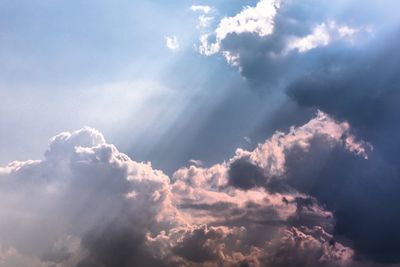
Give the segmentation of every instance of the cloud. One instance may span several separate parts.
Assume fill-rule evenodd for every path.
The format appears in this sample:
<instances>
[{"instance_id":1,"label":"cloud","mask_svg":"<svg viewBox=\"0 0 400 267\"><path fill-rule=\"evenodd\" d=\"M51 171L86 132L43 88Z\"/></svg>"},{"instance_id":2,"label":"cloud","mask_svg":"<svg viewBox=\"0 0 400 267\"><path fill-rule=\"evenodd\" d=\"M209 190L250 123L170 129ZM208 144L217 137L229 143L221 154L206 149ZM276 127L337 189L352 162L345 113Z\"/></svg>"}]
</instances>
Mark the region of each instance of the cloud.
<instances>
[{"instance_id":1,"label":"cloud","mask_svg":"<svg viewBox=\"0 0 400 267\"><path fill-rule=\"evenodd\" d=\"M286 52L297 49L301 54L315 48L329 45L332 41L340 39L346 39L350 38L360 30L346 26L339 26L333 21L327 23L323 23L318 25L313 29L312 33L303 37L292 38L287 45Z\"/></svg>"},{"instance_id":2,"label":"cloud","mask_svg":"<svg viewBox=\"0 0 400 267\"><path fill-rule=\"evenodd\" d=\"M179 43L178 40L176 36L165 36L165 40L167 48L171 50L178 50L180 46L179 47Z\"/></svg>"},{"instance_id":3,"label":"cloud","mask_svg":"<svg viewBox=\"0 0 400 267\"><path fill-rule=\"evenodd\" d=\"M207 28L211 25L211 23L214 19L214 17L210 16L200 15L198 19L199 19L198 26L200 29Z\"/></svg>"},{"instance_id":4,"label":"cloud","mask_svg":"<svg viewBox=\"0 0 400 267\"><path fill-rule=\"evenodd\" d=\"M256 266L276 266L280 261L275 261L280 253L273 254L274 250L270 248L266 249L263 244L273 242L273 236L278 235L281 241L281 234L292 227L312 229L320 226L324 231L333 232L335 228L335 215L318 206L318 200L301 193L295 189L299 188L296 183L292 183L292 179L300 178L299 183L312 184L317 182L304 180L302 176L298 177L291 172L297 170L292 168L292 162L296 155L300 156L299 164L314 163L310 166L321 166L316 161L320 155L313 151L319 151L324 155L329 155L337 150L345 154L363 161L368 151L368 145L360 141L350 144L346 140L350 139L355 140L351 134L348 123L339 123L323 113L319 113L316 117L308 123L298 128L292 128L288 134L276 133L272 138L261 144L253 151L238 150L233 158L222 164L218 164L208 168L192 166L178 170L172 177L173 182L172 189L174 198L183 216L190 221L209 225L235 228L244 226L249 237L248 241L258 253L256 257L248 251L239 249L242 253L246 251L240 258L244 263L246 259ZM336 266L342 264L352 264L353 251L342 244L337 244L338 252L328 252L335 240L331 233L314 249L298 254L298 258L282 257L282 266L297 264L301 266L318 265ZM318 174L317 169L310 169L304 176ZM158 237L166 242L172 242L168 236L163 235ZM321 257L321 251L325 251L328 255ZM366 147L361 151L354 148ZM325 263L322 259L332 259ZM322 167L325 158L321 158ZM334 262L333 257L341 263ZM226 256L227 251L221 253ZM300 159L307 158L305 162ZM306 255L310 255L308 260Z\"/></svg>"},{"instance_id":5,"label":"cloud","mask_svg":"<svg viewBox=\"0 0 400 267\"><path fill-rule=\"evenodd\" d=\"M20 262L30 262L39 266L233 266L275 266L279 264L317 264L323 266L344 266L352 262L352 249L333 240L332 231L335 225L333 213L320 206L317 200L295 189L271 193L268 187L268 179L262 184L266 171L281 168L275 173L285 174L285 163L274 165L266 151L275 141L277 146L283 143L288 147L299 146L307 153L312 147L312 136L326 135L328 148L335 142L345 150L350 150L345 141L349 128L346 123L340 124L320 112L316 118L300 128L294 128L287 134L279 133L250 153L239 149L234 157L225 162L208 167L194 166L178 169L170 178L160 171L153 169L149 163L142 163L134 161L106 142L101 133L91 128L85 128L71 133L65 132L52 138L43 160L19 162L14 162L0 169L0 203L2 219L0 229L3 262L8 262L17 257ZM245 188L241 188L245 178L241 177L252 173L256 175L255 182ZM277 158L282 156L278 148L270 151ZM235 172L240 183L232 182L232 172ZM258 168L256 172L246 170L254 166ZM238 163L239 173L235 168Z\"/></svg>"},{"instance_id":6,"label":"cloud","mask_svg":"<svg viewBox=\"0 0 400 267\"><path fill-rule=\"evenodd\" d=\"M398 151L400 144L397 140L399 129L396 121L400 113L398 106L400 82L395 72L398 67L399 53L394 52L398 42L391 38L387 39L383 38L375 41L373 47L352 54L352 58L335 61L336 69L315 70L311 75L305 75L295 80L288 88L288 95L302 106L307 107L312 106L317 107L340 119L347 119L362 138L373 144L375 152L370 155L370 160L368 165L353 161L344 155L337 154L334 158L330 159L329 168L323 175L335 185L338 191L342 191L341 196L334 201L323 193L327 188L322 185L310 190L319 195L319 199L337 207L338 212L337 216L339 221L338 232L353 239L356 247L364 257L370 257L381 262L391 262L396 263L400 261L397 243L400 241L400 237L397 233L397 222L399 212L396 207L390 208L394 202L398 201L397 192L399 187L398 156ZM374 217L361 229L350 226ZM376 218L386 217L385 222L380 222ZM339 170L333 165L347 166ZM351 210L358 210L353 216ZM334 177L342 177L338 182Z\"/></svg>"},{"instance_id":7,"label":"cloud","mask_svg":"<svg viewBox=\"0 0 400 267\"><path fill-rule=\"evenodd\" d=\"M324 113L318 112L316 117L301 127L292 127L287 135L278 131L268 140L264 144L259 144L255 150L251 152L240 149L236 150L236 156L231 160L230 179L234 184L240 181L237 177L242 177L246 182L245 187L250 186L260 186L262 182L266 183L267 178L279 177L283 176L286 170L286 157L294 151L298 151L308 153L314 144L320 144L321 148L327 153L336 147L352 152L357 155L367 158L367 150L371 148L370 144L360 141L355 141L355 137L350 132L350 126L347 122L339 123ZM244 178L243 174L252 175L253 178ZM254 182L252 185L250 181Z\"/></svg>"},{"instance_id":8,"label":"cloud","mask_svg":"<svg viewBox=\"0 0 400 267\"><path fill-rule=\"evenodd\" d=\"M351 259L353 255L353 251L333 241L332 236L327 233L320 227L309 228L301 227L299 228L293 227L283 230L282 236L279 240L275 240L269 245L275 248L271 250L273 252L266 255L267 266L335 266L347 266L351 263ZM271 251L267 249L266 251Z\"/></svg>"},{"instance_id":9,"label":"cloud","mask_svg":"<svg viewBox=\"0 0 400 267\"><path fill-rule=\"evenodd\" d=\"M211 12L212 11L212 7L205 5L193 5L189 8L193 11L197 12L201 12L205 14L207 14Z\"/></svg>"},{"instance_id":10,"label":"cloud","mask_svg":"<svg viewBox=\"0 0 400 267\"><path fill-rule=\"evenodd\" d=\"M203 164L203 162L201 160L191 159L190 158L189 162L191 165L200 166L204 165Z\"/></svg>"},{"instance_id":11,"label":"cloud","mask_svg":"<svg viewBox=\"0 0 400 267\"><path fill-rule=\"evenodd\" d=\"M251 188L264 185L267 179L264 174L263 169L253 164L244 158L239 158L241 159L236 160L230 165L229 174L229 181L231 185L241 188L246 190Z\"/></svg>"},{"instance_id":12,"label":"cloud","mask_svg":"<svg viewBox=\"0 0 400 267\"><path fill-rule=\"evenodd\" d=\"M199 52L208 56L219 53L224 57L229 64L239 67L240 73L251 81L262 78L264 83L270 83L276 86L279 79L289 79L304 69L293 67L306 61L306 56L296 54L306 54L315 49L335 45L339 45L351 47L359 43L371 38L371 27L361 19L345 20L341 17L336 18L332 11L337 9L336 4L330 4L326 1L308 1L304 2L263 0L258 2L255 7L246 7L235 16L222 18L213 32L205 33L200 36ZM304 68L308 68L307 63ZM265 73L267 69L270 73Z\"/></svg>"},{"instance_id":13,"label":"cloud","mask_svg":"<svg viewBox=\"0 0 400 267\"><path fill-rule=\"evenodd\" d=\"M236 65L246 80L260 88L284 88L291 99L306 110L318 108L322 111L302 126L295 126L284 132L277 132L253 150L238 149L232 158L208 167L192 160L191 166L180 168L170 177L152 167L150 163L137 162L120 152L114 145L108 144L101 133L91 128L62 133L51 139L43 160L16 161L0 168L0 266L273 266L381 266L386 263L400 263L398 220L400 212L398 205L399 199L399 157L398 124L399 80L398 31L388 31L363 40L366 19L357 12L351 12L352 21L344 14L336 17L333 11L340 6L328 1L284 2L260 1L253 7L247 7L237 14L223 19L212 33L202 35L202 52L209 55L219 53L231 64ZM197 12L209 13L205 7L194 7ZM169 41L179 47L176 37L172 36Z\"/></svg>"},{"instance_id":14,"label":"cloud","mask_svg":"<svg viewBox=\"0 0 400 267\"><path fill-rule=\"evenodd\" d=\"M398 106L400 84L397 73L399 68L398 37L399 19L393 19L395 2L368 1L355 1L351 3L326 1L283 1L276 8L275 14L265 26L272 25L265 35L258 30L238 30L234 27L217 37L216 30L199 38L205 54L220 54L231 64L237 67L251 88L268 92L274 90L283 92L304 110L319 109L334 120L347 121L358 138L365 140L354 143L354 136L334 127L336 135L331 135L320 127L315 136L299 129L294 130L293 144L289 139L290 135L283 135L283 142L279 135L273 135L279 141L262 144L260 150L239 152L238 161L230 171L230 184L242 189L251 190L261 186L272 192L283 193L295 189L315 198L332 212L336 221L334 235L350 241L355 251L355 258L377 262L398 264L400 260L398 245L400 238L398 234L399 209L391 204L398 202L399 178L398 136L400 131L397 121L400 114ZM364 12L356 12L362 5ZM244 172L250 179L243 179ZM216 41L209 42L213 35ZM264 170L261 176L260 167Z\"/></svg>"},{"instance_id":15,"label":"cloud","mask_svg":"<svg viewBox=\"0 0 400 267\"><path fill-rule=\"evenodd\" d=\"M214 32L215 38L215 43L209 43L208 40L209 36L206 34L201 36L201 43L199 49L200 53L207 55L211 55L220 51L221 47L221 42L230 34L254 33L262 37L266 36L272 33L274 27L273 23L273 19L276 14L276 11L279 5L279 1L271 0L262 0L254 7L246 7L238 14L232 17L226 17L222 18Z\"/></svg>"},{"instance_id":16,"label":"cloud","mask_svg":"<svg viewBox=\"0 0 400 267\"><path fill-rule=\"evenodd\" d=\"M200 13L199 17L198 15L198 23L197 27L201 30L207 29L211 24L214 19L214 16L210 14L216 13L215 12L215 10L213 7L205 5L192 5L190 8L192 11Z\"/></svg>"},{"instance_id":17,"label":"cloud","mask_svg":"<svg viewBox=\"0 0 400 267\"><path fill-rule=\"evenodd\" d=\"M244 136L243 139L249 144L253 143L252 142L251 138L246 136Z\"/></svg>"},{"instance_id":18,"label":"cloud","mask_svg":"<svg viewBox=\"0 0 400 267\"><path fill-rule=\"evenodd\" d=\"M51 141L44 160L38 161L14 162L0 169L1 199L1 214L5 219L0 224L2 245L14 249L20 254L35 258L48 264L73 261L73 266L80 266L79 263L95 257L97 266L110 265L116 255L119 262L131 262L131 253L141 249L146 232L161 224L165 227L176 222L177 217L173 221L169 219L175 216L175 209L170 202L169 178L161 172L153 170L149 164L134 162L111 145L105 143L103 136L97 131L90 128L85 128L72 133L62 133L54 137ZM112 238L116 238L113 250L107 250L108 242L114 242ZM128 249L130 253L113 255L116 251ZM129 242L119 240L119 236L129 236ZM140 261L139 251L135 259ZM102 257L98 258L96 253L101 253ZM136 243L133 247L130 242Z\"/></svg>"},{"instance_id":19,"label":"cloud","mask_svg":"<svg viewBox=\"0 0 400 267\"><path fill-rule=\"evenodd\" d=\"M196 227L175 229L167 235L163 233L151 240L152 244L158 247L169 248L161 252L168 258L168 261L180 266L300 266L349 266L353 254L352 250L334 242L331 235L327 233L320 227L309 228L303 227L299 228L293 227L282 229L277 236L259 246L255 246L251 244L252 237L246 228L242 227L226 228L228 227L208 227L204 225Z\"/></svg>"},{"instance_id":20,"label":"cloud","mask_svg":"<svg viewBox=\"0 0 400 267\"><path fill-rule=\"evenodd\" d=\"M271 157L273 166L284 166L285 173L274 172L265 174L267 185L260 178L246 187L263 186L274 192L284 192L294 188L315 198L333 212L336 222L334 234L352 241L357 259L367 259L382 263L396 263L400 261L397 243L400 239L397 233L398 209L392 207L391 203L398 202L397 191L399 187L398 154L400 143L396 141L399 130L396 120L400 113L395 103L399 98L399 80L395 74L398 67L399 54L395 52L399 42L392 37L398 35L398 30L389 27L372 37L362 24L353 23L350 27L344 22L336 21L332 29L327 20L324 14L312 16L305 12L302 23L291 23L300 14L288 7L282 7L275 17L274 31L264 39L255 34L228 35L222 43L221 50L228 51L229 59L237 65L241 73L255 88L267 90L273 88L284 90L290 98L305 108L319 108L336 119L349 122L357 136L366 141L357 145L353 143L353 137L349 136L342 140L329 137L325 134L309 139L306 143L312 144L308 152L299 146L276 151L284 151L281 157ZM290 52L283 53L294 39L298 42ZM245 152L251 158L258 154ZM321 27L318 34L315 27ZM275 146L265 150L270 152ZM355 158L354 153L362 156ZM360 158L368 158L367 162ZM326 146L327 142L333 146ZM383 222L380 218L386 218Z\"/></svg>"}]
</instances>

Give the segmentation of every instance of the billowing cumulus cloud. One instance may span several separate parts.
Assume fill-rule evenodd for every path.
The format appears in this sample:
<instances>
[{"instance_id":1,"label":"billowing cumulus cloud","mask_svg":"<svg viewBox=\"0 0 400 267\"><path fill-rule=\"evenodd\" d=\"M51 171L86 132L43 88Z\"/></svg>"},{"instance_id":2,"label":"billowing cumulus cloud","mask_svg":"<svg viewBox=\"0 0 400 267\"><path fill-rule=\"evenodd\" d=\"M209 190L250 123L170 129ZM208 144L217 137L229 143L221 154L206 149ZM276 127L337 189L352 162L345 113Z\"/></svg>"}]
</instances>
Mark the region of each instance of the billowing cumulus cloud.
<instances>
[{"instance_id":1,"label":"billowing cumulus cloud","mask_svg":"<svg viewBox=\"0 0 400 267\"><path fill-rule=\"evenodd\" d=\"M275 236L264 243L260 241L259 246L254 246L254 237L243 227L209 227L201 226L182 229L175 229L167 235L163 233L151 241L152 243L165 248L161 253L171 261L180 266L266 266L270 267L275 266L347 266L351 264L352 250L334 242L331 235L327 234L322 228L318 227L310 228L304 227L298 228L294 227L282 228Z\"/></svg>"},{"instance_id":2,"label":"billowing cumulus cloud","mask_svg":"<svg viewBox=\"0 0 400 267\"><path fill-rule=\"evenodd\" d=\"M14 162L0 169L1 210L2 218L8 218L0 222L1 242L4 249L12 249L18 253L39 259L50 265L60 263L60 266L124 266L136 261L147 260L141 252L146 232L159 227L166 228L180 221L171 202L168 177L159 171L153 170L149 164L134 162L125 155L118 152L113 145L106 144L102 135L94 129L85 128L73 133L62 133L53 138L45 155L45 159L41 161ZM90 260L90 265L83 263Z\"/></svg>"},{"instance_id":3,"label":"billowing cumulus cloud","mask_svg":"<svg viewBox=\"0 0 400 267\"><path fill-rule=\"evenodd\" d=\"M288 134L278 133L252 151L238 150L235 156L225 162L208 167L196 165L179 169L170 177L151 167L150 163L140 163L119 152L113 145L107 144L102 134L89 127L72 133L64 132L52 138L43 160L19 162L13 162L0 169L1 211L3 219L0 224L1 242L1 266L12 266L9 262L28 262L30 266L256 266L316 266L347 266L353 264L353 248L335 239L334 232L336 224L335 213L327 209L315 198L291 185L289 157L294 150L298 150L306 156L313 151L314 146L329 154L335 148L363 161L369 151L367 145L353 136L348 123L339 123L321 112L305 126L292 128ZM315 144L313 139L324 140Z\"/></svg>"}]
</instances>

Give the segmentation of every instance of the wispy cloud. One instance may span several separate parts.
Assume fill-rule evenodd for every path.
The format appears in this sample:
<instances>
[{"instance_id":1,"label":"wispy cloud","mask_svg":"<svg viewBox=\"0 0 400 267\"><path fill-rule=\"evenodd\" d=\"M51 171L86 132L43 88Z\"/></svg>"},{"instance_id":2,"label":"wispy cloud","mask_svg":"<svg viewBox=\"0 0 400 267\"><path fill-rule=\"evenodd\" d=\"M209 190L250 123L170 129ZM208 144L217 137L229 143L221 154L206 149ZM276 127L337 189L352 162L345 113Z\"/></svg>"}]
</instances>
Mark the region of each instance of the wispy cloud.
<instances>
[{"instance_id":1,"label":"wispy cloud","mask_svg":"<svg viewBox=\"0 0 400 267\"><path fill-rule=\"evenodd\" d=\"M180 48L180 44L179 44L177 36L165 36L165 43L168 49L172 50L175 51L173 50L178 50Z\"/></svg>"},{"instance_id":2,"label":"wispy cloud","mask_svg":"<svg viewBox=\"0 0 400 267\"><path fill-rule=\"evenodd\" d=\"M192 5L190 9L193 11L198 11L203 13L206 14L210 13L212 10L213 9L209 6L205 5Z\"/></svg>"}]
</instances>

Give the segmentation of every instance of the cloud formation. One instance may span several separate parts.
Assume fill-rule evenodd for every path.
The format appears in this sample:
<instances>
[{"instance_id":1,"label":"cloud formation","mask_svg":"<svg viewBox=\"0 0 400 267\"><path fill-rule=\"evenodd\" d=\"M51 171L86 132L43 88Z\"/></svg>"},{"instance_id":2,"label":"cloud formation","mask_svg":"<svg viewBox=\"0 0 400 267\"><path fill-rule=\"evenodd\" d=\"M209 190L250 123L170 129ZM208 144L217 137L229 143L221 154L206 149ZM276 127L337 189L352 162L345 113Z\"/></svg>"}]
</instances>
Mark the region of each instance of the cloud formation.
<instances>
[{"instance_id":1,"label":"cloud formation","mask_svg":"<svg viewBox=\"0 0 400 267\"><path fill-rule=\"evenodd\" d=\"M303 127L293 128L288 134L278 133L252 151L238 150L235 156L227 161L207 168L194 165L177 170L170 178L147 163L136 162L118 151L113 145L107 144L102 134L92 128L84 128L72 133L64 132L52 138L43 160L11 163L0 169L0 180L2 220L0 227L2 252L0 265L6 266L10 261L27 262L32 266L149 266L278 266L294 265L346 266L353 263L353 249L336 241L332 234L335 226L334 214L320 205L317 200L291 186L287 179L288 167L287 158L291 151L298 147L305 155L311 152L314 138L323 139L327 150L336 147L357 157L366 157L365 143L354 141L348 123L338 123L323 113L319 114ZM271 187L273 174L286 190L276 190ZM257 172L245 170L255 168ZM250 179L250 184L243 180Z\"/></svg>"},{"instance_id":2,"label":"cloud formation","mask_svg":"<svg viewBox=\"0 0 400 267\"><path fill-rule=\"evenodd\" d=\"M262 0L254 7L246 7L238 14L232 17L224 17L220 22L214 33L215 41L214 43L209 43L208 40L209 36L206 34L201 36L201 44L199 48L200 53L207 55L215 54L221 50L221 42L230 34L254 33L262 37L269 35L274 30L273 20L280 1L272 0Z\"/></svg>"},{"instance_id":3,"label":"cloud formation","mask_svg":"<svg viewBox=\"0 0 400 267\"><path fill-rule=\"evenodd\" d=\"M219 24L212 32L200 35L199 52L208 56L219 53L224 57L229 64L239 67L242 76L248 78L250 82L266 84L270 86L276 86L281 82L290 80L301 72L305 72L315 65L310 65L309 59L315 60L315 56L305 52L313 52L318 53L318 49L333 45L349 47L355 46L359 42L363 43L372 36L372 26L358 18L352 20L348 19L336 18L332 12L341 6L327 1L282 1L264 0L259 2L253 7L247 7L234 16L221 18ZM302 64L302 68L298 68L298 64Z\"/></svg>"},{"instance_id":4,"label":"cloud formation","mask_svg":"<svg viewBox=\"0 0 400 267\"><path fill-rule=\"evenodd\" d=\"M122 153L95 129L85 128L71 133L65 132L52 138L42 160L15 161L0 169L0 266L106 267L111 266L383 266L400 264L399 229L400 209L396 203L400 202L399 148L400 84L398 74L400 60L396 3L392 1L353 1L354 5L339 1L312 0L302 1L259 0L256 4L219 19L214 29L210 28L218 15L213 7L196 5L190 9L199 14L198 27L201 33L199 52L205 55L222 55L230 65L237 66L242 76L253 88L280 91L297 106L288 111L287 103L276 109L278 113L305 112L291 116L304 120L310 110L321 110L307 122L283 132L276 132L253 150L238 148L232 157L211 166L195 158L169 176L153 168L150 163L138 162ZM165 36L166 47L172 50L180 49L177 36ZM374 14L381 12L379 6L389 15L383 18ZM227 117L222 116L215 120L217 124ZM367 5L367 12L358 8ZM392 8L396 19L390 18ZM275 114L278 121L281 114Z\"/></svg>"},{"instance_id":5,"label":"cloud formation","mask_svg":"<svg viewBox=\"0 0 400 267\"><path fill-rule=\"evenodd\" d=\"M0 169L2 218L9 218L1 221L1 242L3 247L12 249L25 256L33 257L49 265L56 264L63 266L89 266L84 263L90 258L91 266L113 266L117 263L124 263L119 266L125 266L132 260L142 260L137 257L131 258L135 251L142 249L145 233L158 226L162 223L163 227L176 223L175 210L170 200L169 179L162 172L153 170L149 164L134 162L125 155L118 152L113 145L106 144L103 137L98 131L88 128L71 133L62 133L54 137L51 141L43 161L14 162ZM130 239L125 241L117 240L112 244L113 238L126 237ZM113 246L110 255L106 255L107 246ZM123 255L113 254L117 252Z\"/></svg>"},{"instance_id":6,"label":"cloud formation","mask_svg":"<svg viewBox=\"0 0 400 267\"><path fill-rule=\"evenodd\" d=\"M392 204L399 201L398 192L400 188L399 161L398 153L400 145L397 138L400 131L397 121L400 114L398 106L400 85L397 73L400 55L397 51L400 21L392 9L397 5L394 1L375 1L346 3L342 1L282 1L271 18L273 26L268 34L261 34L256 31L234 31L221 37L215 53L220 53L229 63L238 67L240 73L254 89L267 91L280 90L303 109L318 109L336 120L348 122L358 137L365 141L355 141L353 134L339 139L324 134L307 139L306 144L311 144L307 150L298 145L285 149L278 146L281 157L271 157L272 166L284 166L285 172L267 171L256 161L258 153L248 153L245 160L240 157L230 170L231 185L244 189L262 186L273 192L286 192L295 189L317 199L319 203L332 211L336 221L334 235L351 241L357 259L367 259L384 264L400 262L398 225L400 210ZM241 179L246 172L250 179ZM283 168L275 167L277 171Z\"/></svg>"}]
</instances>

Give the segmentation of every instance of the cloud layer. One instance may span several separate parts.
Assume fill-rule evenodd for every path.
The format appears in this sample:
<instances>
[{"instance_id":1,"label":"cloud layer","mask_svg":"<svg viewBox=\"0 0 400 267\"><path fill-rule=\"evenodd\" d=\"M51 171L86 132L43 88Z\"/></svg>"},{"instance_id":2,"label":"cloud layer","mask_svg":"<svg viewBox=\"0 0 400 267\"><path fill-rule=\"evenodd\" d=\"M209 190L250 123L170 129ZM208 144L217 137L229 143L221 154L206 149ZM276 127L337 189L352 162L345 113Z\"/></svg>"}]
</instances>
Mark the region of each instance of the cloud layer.
<instances>
[{"instance_id":1,"label":"cloud layer","mask_svg":"<svg viewBox=\"0 0 400 267\"><path fill-rule=\"evenodd\" d=\"M177 170L170 178L147 163L136 162L118 151L113 145L107 144L102 134L92 128L84 128L72 133L62 133L52 138L43 160L37 161L13 162L0 169L2 219L0 226L2 252L0 266L10 266L28 262L32 266L119 266L289 266L345 266L353 263L354 249L335 240L333 234L336 223L335 215L319 203L317 199L291 186L291 155L295 153L313 157L315 149L322 154L329 154L336 149L360 159L366 158L368 145L356 139L350 132L349 123L339 123L321 112L304 126L291 129L289 133L277 133L253 151L238 149L235 156L227 161L207 168L194 165Z\"/></svg>"}]
</instances>

